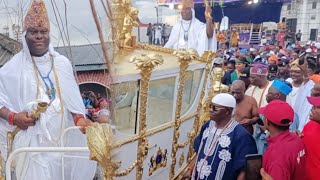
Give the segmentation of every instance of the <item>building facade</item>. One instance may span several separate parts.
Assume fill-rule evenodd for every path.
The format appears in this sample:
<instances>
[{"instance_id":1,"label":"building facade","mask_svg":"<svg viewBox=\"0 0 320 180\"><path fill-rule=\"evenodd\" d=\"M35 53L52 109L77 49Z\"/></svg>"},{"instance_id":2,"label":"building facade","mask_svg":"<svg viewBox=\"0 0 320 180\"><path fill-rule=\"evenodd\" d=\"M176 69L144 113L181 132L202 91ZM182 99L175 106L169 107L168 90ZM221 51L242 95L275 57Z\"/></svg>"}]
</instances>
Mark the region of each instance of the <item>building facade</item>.
<instances>
[{"instance_id":1,"label":"building facade","mask_svg":"<svg viewBox=\"0 0 320 180\"><path fill-rule=\"evenodd\" d=\"M281 20L287 24L287 29L289 29L293 32L297 33L300 29L301 30L302 36L302 41L306 42L307 41L311 40L312 41L320 41L320 0L293 0L289 3L285 3L282 7L281 14Z\"/></svg>"}]
</instances>

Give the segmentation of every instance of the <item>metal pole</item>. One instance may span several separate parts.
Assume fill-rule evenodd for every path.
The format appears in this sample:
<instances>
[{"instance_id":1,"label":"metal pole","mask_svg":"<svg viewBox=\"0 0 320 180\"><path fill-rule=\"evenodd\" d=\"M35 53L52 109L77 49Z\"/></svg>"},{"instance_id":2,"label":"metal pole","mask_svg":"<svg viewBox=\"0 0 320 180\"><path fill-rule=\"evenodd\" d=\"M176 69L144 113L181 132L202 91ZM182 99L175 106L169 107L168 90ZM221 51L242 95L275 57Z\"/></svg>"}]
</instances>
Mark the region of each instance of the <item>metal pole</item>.
<instances>
[{"instance_id":1,"label":"metal pole","mask_svg":"<svg viewBox=\"0 0 320 180\"><path fill-rule=\"evenodd\" d=\"M154 7L156 8L156 12L157 20L157 26L159 23L159 17L158 6Z\"/></svg>"}]
</instances>

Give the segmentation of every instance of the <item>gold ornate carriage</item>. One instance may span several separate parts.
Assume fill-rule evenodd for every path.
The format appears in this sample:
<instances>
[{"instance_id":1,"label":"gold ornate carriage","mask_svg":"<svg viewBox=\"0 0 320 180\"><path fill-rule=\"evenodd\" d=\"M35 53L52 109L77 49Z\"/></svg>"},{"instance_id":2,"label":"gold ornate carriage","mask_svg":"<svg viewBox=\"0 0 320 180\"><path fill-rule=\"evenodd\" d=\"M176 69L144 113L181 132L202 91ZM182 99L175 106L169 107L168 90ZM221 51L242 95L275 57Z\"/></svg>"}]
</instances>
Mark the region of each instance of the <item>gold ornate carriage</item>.
<instances>
[{"instance_id":1,"label":"gold ornate carriage","mask_svg":"<svg viewBox=\"0 0 320 180\"><path fill-rule=\"evenodd\" d=\"M100 125L88 128L89 148L92 154L92 159L97 160L104 169L104 179L178 179L194 156L193 147L193 141L204 121L208 120L206 100L211 98L214 93L221 92L221 75L211 77L211 63L215 53L207 51L200 57L194 49L181 49L175 50L152 45L136 44L134 36L129 36L135 23L130 15L124 16L123 12L135 11L130 2L120 1L114 1L112 5L113 13L112 25L113 29L114 49L112 70L114 74L113 78L112 95L114 103L113 108L113 122L117 130L113 134L115 141L110 138L104 131L113 132L109 130L103 130ZM220 69L212 70L221 73Z\"/></svg>"}]
</instances>

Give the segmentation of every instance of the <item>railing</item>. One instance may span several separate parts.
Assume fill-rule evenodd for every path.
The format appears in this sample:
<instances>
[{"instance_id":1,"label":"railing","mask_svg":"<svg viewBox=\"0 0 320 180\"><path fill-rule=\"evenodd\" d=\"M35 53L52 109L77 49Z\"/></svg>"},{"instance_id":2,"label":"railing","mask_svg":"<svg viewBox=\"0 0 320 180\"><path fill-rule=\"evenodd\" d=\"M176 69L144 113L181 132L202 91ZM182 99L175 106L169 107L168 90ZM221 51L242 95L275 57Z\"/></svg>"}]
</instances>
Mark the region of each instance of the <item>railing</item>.
<instances>
[{"instance_id":1,"label":"railing","mask_svg":"<svg viewBox=\"0 0 320 180\"><path fill-rule=\"evenodd\" d=\"M5 168L6 174L6 180L11 180L11 164L15 157L21 153L28 152L54 152L52 153L61 152L89 152L89 151L88 147L29 147L25 148L20 148L12 152L8 158L6 162L6 170ZM63 175L62 180L64 180L64 176ZM62 169L64 172L64 167L62 166L63 169Z\"/></svg>"},{"instance_id":2,"label":"railing","mask_svg":"<svg viewBox=\"0 0 320 180\"><path fill-rule=\"evenodd\" d=\"M63 147L64 145L64 138L67 133L73 130L77 130L81 127L75 126L67 128L66 128L61 135L60 144L61 147L29 147L21 148L17 149L11 153L6 162L6 170L5 168L6 174L6 180L10 180L12 179L11 174L11 165L14 158L19 154L25 152L89 152L89 151L88 147ZM87 159L87 157L81 156L75 156L63 155L61 160L62 166L61 164L62 170L62 178L60 179L64 180L65 179L64 172L64 158L67 157L79 158L83 158Z\"/></svg>"},{"instance_id":3,"label":"railing","mask_svg":"<svg viewBox=\"0 0 320 180\"><path fill-rule=\"evenodd\" d=\"M248 44L250 44L252 36L253 27L253 23L251 23L250 34L250 36Z\"/></svg>"}]
</instances>

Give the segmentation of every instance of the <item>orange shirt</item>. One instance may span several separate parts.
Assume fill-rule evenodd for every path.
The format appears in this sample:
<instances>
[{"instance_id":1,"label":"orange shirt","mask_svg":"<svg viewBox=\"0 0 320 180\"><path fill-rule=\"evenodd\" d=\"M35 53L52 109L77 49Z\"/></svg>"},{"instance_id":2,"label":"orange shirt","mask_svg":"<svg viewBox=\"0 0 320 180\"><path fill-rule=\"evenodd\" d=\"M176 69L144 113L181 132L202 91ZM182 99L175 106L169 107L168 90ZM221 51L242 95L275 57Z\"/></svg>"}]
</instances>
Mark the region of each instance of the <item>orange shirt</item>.
<instances>
[{"instance_id":1,"label":"orange shirt","mask_svg":"<svg viewBox=\"0 0 320 180\"><path fill-rule=\"evenodd\" d=\"M320 81L320 75L319 74L315 74L309 77L309 79L313 81L315 83L319 83Z\"/></svg>"}]
</instances>

